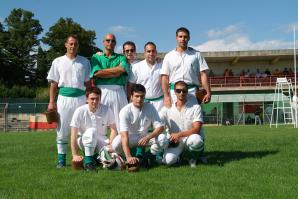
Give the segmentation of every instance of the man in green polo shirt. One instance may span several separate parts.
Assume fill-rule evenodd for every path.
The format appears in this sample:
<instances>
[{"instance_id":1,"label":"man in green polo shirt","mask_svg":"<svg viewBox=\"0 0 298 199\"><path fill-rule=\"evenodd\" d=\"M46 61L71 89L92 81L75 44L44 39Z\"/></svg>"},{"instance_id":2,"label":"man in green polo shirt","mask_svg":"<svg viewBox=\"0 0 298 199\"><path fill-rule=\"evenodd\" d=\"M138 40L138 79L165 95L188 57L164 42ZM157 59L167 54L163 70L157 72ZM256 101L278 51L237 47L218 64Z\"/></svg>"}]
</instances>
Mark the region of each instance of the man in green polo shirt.
<instances>
[{"instance_id":1,"label":"man in green polo shirt","mask_svg":"<svg viewBox=\"0 0 298 199\"><path fill-rule=\"evenodd\" d=\"M106 105L110 107L114 113L116 125L119 131L119 113L122 108L127 104L127 97L124 88L125 84L126 86L127 77L129 70L129 66L125 57L125 56L115 53L114 51L116 44L116 36L110 33L103 38L104 51L101 55L99 54L94 54L91 59L91 67L92 67L90 76L94 78L94 84L102 90L101 103Z\"/></svg>"}]
</instances>

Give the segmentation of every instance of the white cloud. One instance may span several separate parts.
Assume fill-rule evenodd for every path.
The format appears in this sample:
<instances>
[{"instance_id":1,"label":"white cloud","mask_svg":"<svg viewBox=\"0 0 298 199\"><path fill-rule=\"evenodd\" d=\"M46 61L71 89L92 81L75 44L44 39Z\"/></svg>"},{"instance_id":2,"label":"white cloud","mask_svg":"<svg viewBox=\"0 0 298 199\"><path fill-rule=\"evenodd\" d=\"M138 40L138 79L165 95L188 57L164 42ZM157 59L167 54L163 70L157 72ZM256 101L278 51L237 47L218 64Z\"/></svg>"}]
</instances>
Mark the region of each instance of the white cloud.
<instances>
[{"instance_id":1,"label":"white cloud","mask_svg":"<svg viewBox=\"0 0 298 199\"><path fill-rule=\"evenodd\" d=\"M199 45L193 47L203 52L212 51L231 51L252 50L264 50L283 49L287 49L292 48L292 42L280 40L267 40L254 42L250 39L248 35L244 34L239 26L235 25L230 26L226 27L221 30L212 30L208 31L208 41L200 45Z\"/></svg>"},{"instance_id":2,"label":"white cloud","mask_svg":"<svg viewBox=\"0 0 298 199\"><path fill-rule=\"evenodd\" d=\"M112 33L119 34L126 36L133 36L135 33L135 29L132 27L124 26L120 25L116 25L118 26L112 26L108 28L108 31Z\"/></svg>"}]
</instances>

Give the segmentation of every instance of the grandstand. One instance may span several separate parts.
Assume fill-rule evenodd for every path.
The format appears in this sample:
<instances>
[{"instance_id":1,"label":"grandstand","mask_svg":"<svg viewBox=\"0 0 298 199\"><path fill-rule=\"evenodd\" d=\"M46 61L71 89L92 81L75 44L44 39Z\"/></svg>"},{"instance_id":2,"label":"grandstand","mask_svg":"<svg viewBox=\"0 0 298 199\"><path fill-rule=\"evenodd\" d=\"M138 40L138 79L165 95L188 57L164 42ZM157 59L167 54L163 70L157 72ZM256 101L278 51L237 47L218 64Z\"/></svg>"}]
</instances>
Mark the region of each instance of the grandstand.
<instances>
[{"instance_id":1,"label":"grandstand","mask_svg":"<svg viewBox=\"0 0 298 199\"><path fill-rule=\"evenodd\" d=\"M277 77L285 77L294 82L293 64L293 50L264 50L262 51L235 51L213 52L202 52L212 72L209 79L212 91L212 99L210 104L203 105L205 123L218 125L225 124L254 124L254 113L258 107L263 111L261 117L264 124L269 124L271 115L274 92ZM30 130L29 125L29 120L30 116L36 116L46 110L47 104L27 103L18 102L10 103L6 103L0 104L0 131L7 130L7 131L18 130ZM143 54L139 53L136 59L143 60ZM226 69L232 71L231 75L224 75ZM166 53L159 53L158 57L163 58ZM242 74L244 70L247 74Z\"/></svg>"}]
</instances>

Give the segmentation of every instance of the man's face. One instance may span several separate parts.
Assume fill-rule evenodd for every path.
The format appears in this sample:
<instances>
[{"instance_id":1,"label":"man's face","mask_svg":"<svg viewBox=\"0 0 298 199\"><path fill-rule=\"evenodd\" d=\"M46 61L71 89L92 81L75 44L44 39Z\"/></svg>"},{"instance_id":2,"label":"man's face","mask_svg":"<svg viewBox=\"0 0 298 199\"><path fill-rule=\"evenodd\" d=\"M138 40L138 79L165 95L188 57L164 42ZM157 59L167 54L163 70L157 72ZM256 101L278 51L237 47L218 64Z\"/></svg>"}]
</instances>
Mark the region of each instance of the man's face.
<instances>
[{"instance_id":1,"label":"man's face","mask_svg":"<svg viewBox=\"0 0 298 199\"><path fill-rule=\"evenodd\" d=\"M109 34L107 35L106 35L103 41L104 46L106 50L110 51L114 51L116 44L116 39L114 35L113 34Z\"/></svg>"},{"instance_id":2,"label":"man's face","mask_svg":"<svg viewBox=\"0 0 298 199\"><path fill-rule=\"evenodd\" d=\"M87 101L89 108L90 111L95 111L98 107L100 100L100 95L99 95L95 93L90 93L87 99Z\"/></svg>"},{"instance_id":3,"label":"man's face","mask_svg":"<svg viewBox=\"0 0 298 199\"><path fill-rule=\"evenodd\" d=\"M79 45L78 46L78 41L74 38L73 37L69 37L66 43L65 42L65 47L67 51L68 54L75 54L73 55L77 54L78 47Z\"/></svg>"},{"instance_id":4,"label":"man's face","mask_svg":"<svg viewBox=\"0 0 298 199\"><path fill-rule=\"evenodd\" d=\"M123 53L127 59L128 60L134 61L136 54L136 50L133 45L130 45L128 44L124 46Z\"/></svg>"},{"instance_id":5,"label":"man's face","mask_svg":"<svg viewBox=\"0 0 298 199\"><path fill-rule=\"evenodd\" d=\"M133 92L132 96L131 94L131 99L134 106L138 108L142 108L143 104L144 104L145 94L146 93L140 92Z\"/></svg>"},{"instance_id":6,"label":"man's face","mask_svg":"<svg viewBox=\"0 0 298 199\"><path fill-rule=\"evenodd\" d=\"M147 46L146 44L144 55L147 62L153 65L155 63L157 54L156 47L155 49L154 45L148 44Z\"/></svg>"},{"instance_id":7,"label":"man's face","mask_svg":"<svg viewBox=\"0 0 298 199\"><path fill-rule=\"evenodd\" d=\"M176 95L178 100L185 101L187 97L188 93L188 90L186 86L184 85L179 84L177 85L176 86L174 90L175 91L175 95Z\"/></svg>"},{"instance_id":8,"label":"man's face","mask_svg":"<svg viewBox=\"0 0 298 199\"><path fill-rule=\"evenodd\" d=\"M176 39L178 47L185 48L187 47L189 39L190 39L188 34L185 32L180 31L176 36Z\"/></svg>"}]
</instances>

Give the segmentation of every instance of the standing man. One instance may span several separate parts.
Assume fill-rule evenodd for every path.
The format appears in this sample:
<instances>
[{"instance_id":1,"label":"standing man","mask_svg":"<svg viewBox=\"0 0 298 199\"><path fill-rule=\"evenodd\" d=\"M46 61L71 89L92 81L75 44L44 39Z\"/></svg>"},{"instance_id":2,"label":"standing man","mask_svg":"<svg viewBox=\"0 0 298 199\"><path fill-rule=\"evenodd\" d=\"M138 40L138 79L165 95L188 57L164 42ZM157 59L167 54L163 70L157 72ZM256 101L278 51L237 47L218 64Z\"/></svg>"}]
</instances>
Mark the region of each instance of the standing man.
<instances>
[{"instance_id":1,"label":"standing man","mask_svg":"<svg viewBox=\"0 0 298 199\"><path fill-rule=\"evenodd\" d=\"M176 33L176 37L177 45L176 49L171 51L164 57L161 74L162 76L162 86L164 97L164 105L169 108L176 100L176 96L174 92L174 83L178 81L183 81L187 83L188 90L190 101L196 102L195 93L198 88L200 79L203 87L207 92L202 101L202 103L208 103L211 98L211 93L209 84L208 79L208 73L207 75L208 66L205 60L202 56L200 52L192 48L188 47L188 43L190 39L190 33L188 29L182 27L177 29Z\"/></svg>"},{"instance_id":2,"label":"standing man","mask_svg":"<svg viewBox=\"0 0 298 199\"><path fill-rule=\"evenodd\" d=\"M112 34L108 33L103 39L104 51L102 55L94 54L91 59L91 64L92 68L90 76L94 78L94 83L97 87L101 88L102 92L101 103L109 106L112 110L114 114L115 118L116 125L119 132L119 113L122 107L124 107L127 103L127 97L124 89L129 71L129 66L126 60L125 56L115 53L114 51L116 43L116 37Z\"/></svg>"},{"instance_id":3,"label":"standing man","mask_svg":"<svg viewBox=\"0 0 298 199\"><path fill-rule=\"evenodd\" d=\"M145 60L133 65L132 70L132 72L129 79L129 83L128 84L130 89L134 84L139 84L143 85L146 89L146 91L145 102L149 102L150 103L155 107L158 112L162 109L163 105L163 94L161 86L161 80L160 73L162 65L162 63L156 61L157 54L156 45L152 42L147 42L144 47L144 54Z\"/></svg>"},{"instance_id":4,"label":"standing man","mask_svg":"<svg viewBox=\"0 0 298 199\"><path fill-rule=\"evenodd\" d=\"M101 90L96 87L91 87L86 90L87 104L83 105L76 109L73 115L71 123L71 138L72 162L78 162L82 161L83 157L78 154L78 147L83 150L85 155L84 162L84 166L87 171L95 171L95 167L93 157L96 150L97 154L101 148L108 145L111 145L112 142L117 133L115 121L113 113L109 107L100 103L101 94ZM110 138L107 137L107 126L109 126L111 130L110 133Z\"/></svg>"},{"instance_id":5,"label":"standing man","mask_svg":"<svg viewBox=\"0 0 298 199\"><path fill-rule=\"evenodd\" d=\"M188 95L188 86L184 81L179 81L174 84L174 90L177 100L169 109L163 109L160 114L161 118L169 129L169 135L170 143L168 148L164 150L163 163L168 165L172 165L179 161L183 152L188 153L189 157L189 163L191 167L196 167L196 163L199 158L203 163L207 163L206 158L202 156L204 148L204 133L202 128L203 122L201 106L197 104L193 105L193 103L189 102L187 95Z\"/></svg>"},{"instance_id":6,"label":"standing man","mask_svg":"<svg viewBox=\"0 0 298 199\"><path fill-rule=\"evenodd\" d=\"M65 40L66 55L56 58L53 62L49 72L47 78L50 83L50 100L48 106L48 110L57 110L59 115L59 119L57 129L57 139L58 161L57 168L62 168L66 166L66 157L68 140L70 132L70 122L73 114L76 108L86 103L85 88L89 86L89 81L90 65L89 61L85 58L76 54L79 46L77 36L71 35ZM57 103L57 107L55 103L55 99L58 88L59 88L59 93Z\"/></svg>"},{"instance_id":7,"label":"standing man","mask_svg":"<svg viewBox=\"0 0 298 199\"><path fill-rule=\"evenodd\" d=\"M144 102L146 92L145 87L139 84L135 84L132 88L131 93L131 100L132 102L125 106L120 112L120 134L116 136L112 144L113 149L120 154L124 154L128 163L133 164L139 162L139 159L131 155L131 149L138 146L144 147L151 144L151 154L157 152L165 147L167 142L166 136L162 133L164 129L164 126L155 108L150 104ZM152 133L148 133L148 129L152 126L153 125L154 129Z\"/></svg>"}]
</instances>

